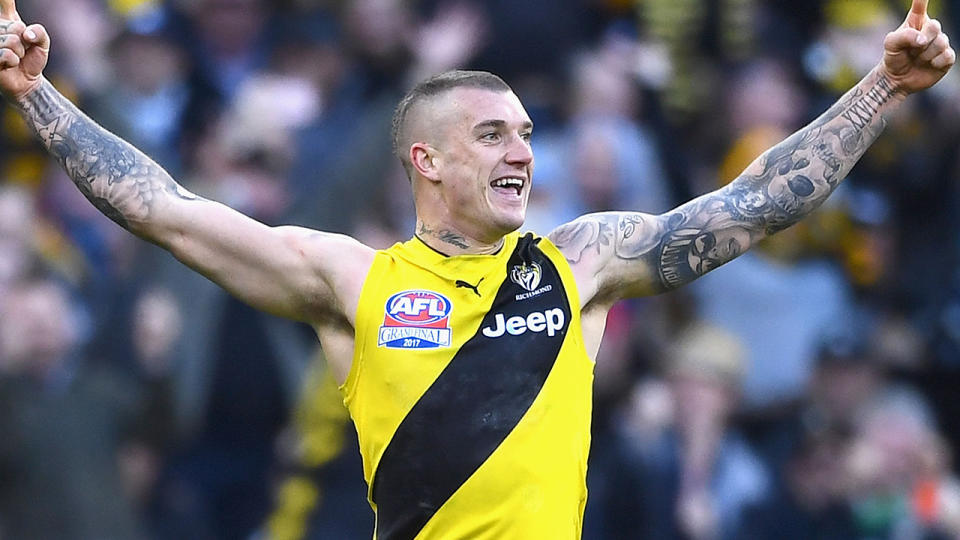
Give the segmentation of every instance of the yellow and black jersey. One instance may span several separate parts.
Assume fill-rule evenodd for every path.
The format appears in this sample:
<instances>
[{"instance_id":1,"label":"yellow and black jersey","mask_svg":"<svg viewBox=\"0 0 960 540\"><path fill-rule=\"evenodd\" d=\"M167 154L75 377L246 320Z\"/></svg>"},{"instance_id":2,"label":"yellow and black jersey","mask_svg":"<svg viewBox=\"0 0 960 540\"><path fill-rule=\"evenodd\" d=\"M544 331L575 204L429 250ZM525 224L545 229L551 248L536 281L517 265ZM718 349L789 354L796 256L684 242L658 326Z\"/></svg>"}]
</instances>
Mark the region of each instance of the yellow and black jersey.
<instances>
[{"instance_id":1,"label":"yellow and black jersey","mask_svg":"<svg viewBox=\"0 0 960 540\"><path fill-rule=\"evenodd\" d=\"M585 476L589 446L593 365L584 348L577 293L571 269L557 248L548 239L514 233L508 236L498 254L446 257L416 238L378 252L362 290L357 313L353 366L341 390L359 435L369 501L376 514L375 540L445 539L579 539L586 496Z\"/></svg>"}]
</instances>

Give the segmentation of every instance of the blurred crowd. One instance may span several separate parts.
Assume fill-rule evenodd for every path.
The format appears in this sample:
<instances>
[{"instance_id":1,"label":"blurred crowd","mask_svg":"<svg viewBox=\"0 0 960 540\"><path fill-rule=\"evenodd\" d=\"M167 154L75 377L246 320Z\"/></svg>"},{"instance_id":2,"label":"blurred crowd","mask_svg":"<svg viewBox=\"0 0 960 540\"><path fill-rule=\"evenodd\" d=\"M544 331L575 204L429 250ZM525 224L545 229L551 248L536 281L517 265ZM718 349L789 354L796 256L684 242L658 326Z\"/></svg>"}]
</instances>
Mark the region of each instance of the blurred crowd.
<instances>
[{"instance_id":1,"label":"blurred crowd","mask_svg":"<svg viewBox=\"0 0 960 540\"><path fill-rule=\"evenodd\" d=\"M408 182L391 152L390 117L402 93L423 77L455 67L493 70L514 87L537 126L533 141L537 167L526 227L542 234L582 213L615 209L658 213L732 180L760 153L817 116L879 61L883 36L902 22L910 0L189 0L18 0L23 19L45 23L54 40L48 78L93 118L148 153L192 191L223 202L269 224L295 224L350 234L377 248L408 238L415 222ZM960 402L953 395L960 382L960 153L960 76L955 70L934 89L910 98L836 194L810 218L680 292L622 303L611 312L596 368L594 432L584 539L960 539ZM252 310L99 214L42 151L11 107L0 113L0 539L369 539L373 525L353 430L311 329ZM957 36L960 0L934 0L929 9Z\"/></svg>"}]
</instances>

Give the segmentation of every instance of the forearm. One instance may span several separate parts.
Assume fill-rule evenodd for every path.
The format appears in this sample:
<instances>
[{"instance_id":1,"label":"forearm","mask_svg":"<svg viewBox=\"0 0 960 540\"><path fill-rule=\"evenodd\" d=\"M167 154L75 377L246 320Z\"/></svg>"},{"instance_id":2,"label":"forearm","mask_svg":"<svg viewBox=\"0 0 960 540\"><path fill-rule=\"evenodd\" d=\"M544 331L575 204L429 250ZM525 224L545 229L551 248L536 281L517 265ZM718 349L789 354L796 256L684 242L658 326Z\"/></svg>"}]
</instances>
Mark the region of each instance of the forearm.
<instances>
[{"instance_id":1,"label":"forearm","mask_svg":"<svg viewBox=\"0 0 960 540\"><path fill-rule=\"evenodd\" d=\"M158 212L172 199L196 199L193 195L177 184L161 167L130 144L99 126L56 90L48 81L44 80L38 88L22 98L15 104L31 129L35 132L52 156L56 158L83 195L103 213L124 228L151 241L160 242Z\"/></svg>"},{"instance_id":2,"label":"forearm","mask_svg":"<svg viewBox=\"0 0 960 540\"><path fill-rule=\"evenodd\" d=\"M794 225L821 205L837 187L882 131L890 114L903 102L903 96L895 92L889 81L875 69L820 117L759 157L734 181L718 190L700 197L659 218L661 241L655 251L663 290L676 288L737 257L761 239ZM623 245L630 245L628 234ZM639 255L627 249L629 255Z\"/></svg>"},{"instance_id":3,"label":"forearm","mask_svg":"<svg viewBox=\"0 0 960 540\"><path fill-rule=\"evenodd\" d=\"M956 61L956 55L938 21L928 18L926 0L913 0L905 22L884 37L882 62L822 116L761 156L730 184L659 216L633 212L588 215L558 228L549 236L569 260L584 286L582 297L610 302L628 296L650 294L674 289L737 257L761 239L795 224L825 201L885 128L888 117L899 107L906 95L926 89L937 83Z\"/></svg>"},{"instance_id":4,"label":"forearm","mask_svg":"<svg viewBox=\"0 0 960 540\"><path fill-rule=\"evenodd\" d=\"M795 224L823 203L883 130L887 118L903 99L886 79L874 70L823 115L759 157L744 173L723 188L699 197L665 214L655 216L634 212L614 212L589 215L561 227L550 235L573 265L587 265L586 275L597 275L596 288L600 297L616 298L657 293L677 288L737 257L762 238Z\"/></svg>"},{"instance_id":5,"label":"forearm","mask_svg":"<svg viewBox=\"0 0 960 540\"><path fill-rule=\"evenodd\" d=\"M334 311L335 295L325 280L340 266L322 264L351 252L367 254L367 250L352 243L332 240L332 236L294 227L269 227L222 204L196 197L177 184L161 167L126 142L97 125L55 90L46 80L16 103L25 119L83 194L101 211L124 228L170 251L177 259L250 305L277 315L307 321Z\"/></svg>"},{"instance_id":6,"label":"forearm","mask_svg":"<svg viewBox=\"0 0 960 540\"><path fill-rule=\"evenodd\" d=\"M882 132L890 115L906 97L895 92L890 81L875 69L817 119L762 155L738 178L714 194L725 203L730 212L729 217L759 236L768 235L795 224L823 203Z\"/></svg>"}]
</instances>

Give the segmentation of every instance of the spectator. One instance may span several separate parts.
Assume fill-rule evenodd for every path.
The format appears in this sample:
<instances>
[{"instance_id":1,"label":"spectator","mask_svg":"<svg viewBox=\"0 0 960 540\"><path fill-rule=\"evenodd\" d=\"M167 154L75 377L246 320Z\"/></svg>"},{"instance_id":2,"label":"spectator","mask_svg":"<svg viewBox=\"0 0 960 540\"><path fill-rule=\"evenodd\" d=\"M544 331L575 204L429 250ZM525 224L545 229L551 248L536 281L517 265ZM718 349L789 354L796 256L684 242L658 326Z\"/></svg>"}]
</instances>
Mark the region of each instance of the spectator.
<instances>
[{"instance_id":1,"label":"spectator","mask_svg":"<svg viewBox=\"0 0 960 540\"><path fill-rule=\"evenodd\" d=\"M585 52L576 59L569 94L569 121L538 136L536 147L538 158L538 184L544 188L534 192L528 225L531 229L545 231L585 213L629 207L655 213L665 211L672 203L654 142L647 126L640 121L639 90L628 68L618 56L619 48L615 42L610 41L596 50Z\"/></svg>"},{"instance_id":2,"label":"spectator","mask_svg":"<svg viewBox=\"0 0 960 540\"><path fill-rule=\"evenodd\" d=\"M7 413L0 416L0 428L4 434L0 449L0 527L9 538L144 538L145 530L135 511L135 500L124 488L132 469L122 466L130 443L137 439L136 427L147 421L144 405L156 398L110 368L93 363L79 355L74 310L65 290L52 280L40 278L23 281L10 290L0 306L3 323L0 333L0 402Z\"/></svg>"},{"instance_id":3,"label":"spectator","mask_svg":"<svg viewBox=\"0 0 960 540\"><path fill-rule=\"evenodd\" d=\"M22 0L24 19L41 17L58 39L47 75L89 111L211 196L228 201L271 223L298 223L357 235L371 245L386 247L412 226L407 181L390 155L388 122L398 97L413 80L455 66L491 69L509 77L536 124L537 164L528 227L544 231L567 215L614 206L653 210L727 180L772 141L792 130L873 62L893 4L882 0L825 0L791 3L762 0L579 0L568 2L257 0ZM955 535L955 476L960 424L955 389L960 382L960 246L957 205L958 79L955 71L898 118L858 165L833 208L703 280L699 316L736 334L749 353L736 384L743 396L716 400L748 415L715 415L732 441L755 440L770 466L769 489L745 506L740 537L851 539L927 534ZM172 538L242 535L262 523L270 503L277 437L298 394L315 345L313 336L229 302L206 282L135 244L93 210L50 165L11 108L0 116L0 304L26 306L39 267L74 287L67 316L76 323L66 339L46 306L50 331L41 341L18 330L38 317L3 307L0 330L14 349L71 350L53 355L3 353L11 365L56 366L0 375L0 433L0 536L19 538L22 524L43 510L29 501L79 505L51 522L50 535L58 538L108 492L117 530L143 532L133 515L145 511L154 536ZM638 507L676 505L679 496L653 487L680 483L682 441L673 395L683 384L651 373L681 300L675 293L652 301L622 304L611 312L596 374L595 429L585 538L635 537L650 524ZM823 327L846 327L853 302L885 330L874 339L885 357L904 358L890 374L874 357L820 347ZM11 499L9 492L34 493L65 465L24 451L26 435L41 437L36 449L94 454L81 468L100 476L87 502L60 496L83 471L73 470L48 492ZM883 414L888 378L917 383L942 423L939 431L921 414ZM708 530L712 505L707 497L687 496L686 530ZM930 3L931 14L955 28L960 0ZM349 446L324 471L332 476L343 466L357 479L356 450ZM65 424L83 412L123 428L118 438L97 422ZM744 465L734 480L760 486L758 468ZM249 366L241 381L222 378L223 364ZM339 536L322 515L311 532L319 538ZM180 446L170 446L170 408L176 405ZM322 485L328 503L341 494L330 476ZM197 53L201 69L177 53L185 45ZM614 32L599 13L624 14ZM234 438L210 435L216 424L231 428ZM252 506L221 510L247 494ZM560 175L560 163L592 173ZM47 432L23 420L38 413ZM181 285L172 299L163 287L173 281ZM348 513L329 503L319 512Z\"/></svg>"},{"instance_id":4,"label":"spectator","mask_svg":"<svg viewBox=\"0 0 960 540\"><path fill-rule=\"evenodd\" d=\"M911 391L893 388L859 421L856 433L848 452L845 472L850 484L849 498L859 538L956 538L960 532L960 485L954 475L947 470L947 450L933 423L929 409L922 397Z\"/></svg>"},{"instance_id":5,"label":"spectator","mask_svg":"<svg viewBox=\"0 0 960 540\"><path fill-rule=\"evenodd\" d=\"M659 397L660 405L629 411L620 426L619 456L600 473L607 475L604 492L593 494L600 509L593 517L600 522L591 529L600 538L653 538L730 539L743 538L742 531L752 530L750 521L769 495L770 477L760 459L729 424L738 399L738 389L743 372L745 355L743 346L735 337L714 327L697 322L681 331L666 353L663 362L664 386L647 384L642 389ZM642 398L634 404L650 404L649 398Z\"/></svg>"},{"instance_id":6,"label":"spectator","mask_svg":"<svg viewBox=\"0 0 960 540\"><path fill-rule=\"evenodd\" d=\"M822 331L852 310L852 293L839 266L827 256L831 243L806 232L817 227L817 221L826 221L828 234L837 235L835 212L829 203L802 225L765 241L760 249L746 254L737 264L720 269L694 284L693 293L697 298L700 317L737 335L747 347L748 357L743 384L743 407L761 416L801 398L813 371L813 363ZM718 175L721 182L726 182L736 167L741 168L759 152L761 146L788 133L798 119L796 111L804 109L801 90L783 66L772 60L758 60L743 68L731 82L728 107L733 142Z\"/></svg>"},{"instance_id":7,"label":"spectator","mask_svg":"<svg viewBox=\"0 0 960 540\"><path fill-rule=\"evenodd\" d=\"M160 477L156 514L165 538L240 538L252 533L269 513L276 440L288 418L310 355L310 334L294 324L251 309L175 261L165 260L152 269L160 284L176 283L177 302L191 307L184 316L184 334L174 351L178 359L175 384L178 427L184 441ZM234 103L203 141L198 172L191 187L199 192L227 202L262 221L273 222L282 219L292 200L286 176L294 155L291 140L297 109L295 98L305 95L286 78L260 76L249 79L238 91ZM264 108L264 95L283 95L288 115Z\"/></svg>"},{"instance_id":8,"label":"spectator","mask_svg":"<svg viewBox=\"0 0 960 540\"><path fill-rule=\"evenodd\" d=\"M111 49L112 82L108 92L102 92L91 99L91 108L96 116L101 117L110 129L129 138L166 168L177 174L182 174L184 167L182 156L183 133L193 92L188 79L191 67L178 38L171 28L174 23L170 12L158 7L127 19L125 28L114 38Z\"/></svg>"},{"instance_id":9,"label":"spectator","mask_svg":"<svg viewBox=\"0 0 960 540\"><path fill-rule=\"evenodd\" d=\"M372 517L365 507L366 487L354 474L361 466L355 431L349 426L349 414L344 406L335 381L320 353L309 371L288 432L285 436L281 460L286 470L282 483L278 485L273 509L265 525L266 536L273 540L290 540L336 538L359 538L367 536L373 527Z\"/></svg>"}]
</instances>

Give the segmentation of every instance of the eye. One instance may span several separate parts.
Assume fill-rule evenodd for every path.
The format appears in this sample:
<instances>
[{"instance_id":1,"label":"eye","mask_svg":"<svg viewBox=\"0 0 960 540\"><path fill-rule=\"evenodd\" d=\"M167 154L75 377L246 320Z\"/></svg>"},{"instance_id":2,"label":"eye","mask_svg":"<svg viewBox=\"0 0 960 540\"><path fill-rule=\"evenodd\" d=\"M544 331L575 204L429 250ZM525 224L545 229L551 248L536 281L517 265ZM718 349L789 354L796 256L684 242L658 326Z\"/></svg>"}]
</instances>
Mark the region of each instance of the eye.
<instances>
[{"instance_id":1,"label":"eye","mask_svg":"<svg viewBox=\"0 0 960 540\"><path fill-rule=\"evenodd\" d=\"M521 139L529 143L531 141L532 137L532 133L530 132L525 132L520 134Z\"/></svg>"},{"instance_id":2,"label":"eye","mask_svg":"<svg viewBox=\"0 0 960 540\"><path fill-rule=\"evenodd\" d=\"M487 142L498 142L500 139L500 134L496 132L490 132L484 134L480 136L480 140Z\"/></svg>"}]
</instances>

